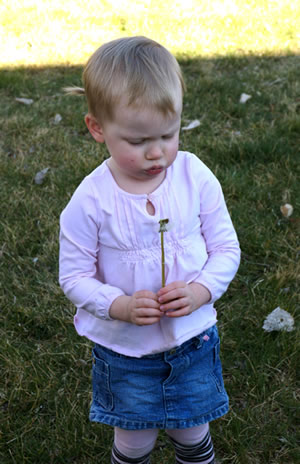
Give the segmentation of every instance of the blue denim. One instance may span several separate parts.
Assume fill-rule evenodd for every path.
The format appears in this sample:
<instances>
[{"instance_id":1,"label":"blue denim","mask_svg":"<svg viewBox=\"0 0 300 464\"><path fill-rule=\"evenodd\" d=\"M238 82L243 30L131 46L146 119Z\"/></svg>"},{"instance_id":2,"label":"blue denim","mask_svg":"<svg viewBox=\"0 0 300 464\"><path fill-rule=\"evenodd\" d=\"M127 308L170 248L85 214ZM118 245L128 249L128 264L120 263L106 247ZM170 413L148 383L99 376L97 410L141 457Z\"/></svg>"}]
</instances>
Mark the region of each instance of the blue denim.
<instances>
[{"instance_id":1,"label":"blue denim","mask_svg":"<svg viewBox=\"0 0 300 464\"><path fill-rule=\"evenodd\" d=\"M213 326L199 335L189 340L178 347L165 352L137 358L125 356L114 352L100 345L95 345L93 352L93 368L92 372L93 392L93 398L90 411L90 420L107 424L130 430L155 428L164 429L176 429L192 427L209 422L225 414L228 410L228 397L224 387L221 364L219 356L220 343L217 327Z\"/></svg>"}]
</instances>

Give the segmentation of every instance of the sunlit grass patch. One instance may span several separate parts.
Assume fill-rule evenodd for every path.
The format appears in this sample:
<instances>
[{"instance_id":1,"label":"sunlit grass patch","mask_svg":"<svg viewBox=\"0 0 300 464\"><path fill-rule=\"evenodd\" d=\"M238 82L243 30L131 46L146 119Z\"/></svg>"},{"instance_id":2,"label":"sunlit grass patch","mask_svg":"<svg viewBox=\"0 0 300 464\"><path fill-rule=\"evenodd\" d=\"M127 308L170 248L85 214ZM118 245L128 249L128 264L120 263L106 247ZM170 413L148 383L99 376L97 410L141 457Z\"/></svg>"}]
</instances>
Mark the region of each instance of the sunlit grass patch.
<instances>
[{"instance_id":1,"label":"sunlit grass patch","mask_svg":"<svg viewBox=\"0 0 300 464\"><path fill-rule=\"evenodd\" d=\"M150 36L167 46L174 53L184 56L216 56L228 54L273 53L300 52L300 4L296 1L288 2L284 0L269 1L259 0L186 0L167 1L149 0L117 0L113 2L102 0L96 3L89 0L42 1L29 0L25 2L4 0L0 6L0 16L1 20L0 39L2 46L0 61L1 66L60 64L76 64L85 62L91 53L104 42L121 36L142 35Z\"/></svg>"}]
</instances>

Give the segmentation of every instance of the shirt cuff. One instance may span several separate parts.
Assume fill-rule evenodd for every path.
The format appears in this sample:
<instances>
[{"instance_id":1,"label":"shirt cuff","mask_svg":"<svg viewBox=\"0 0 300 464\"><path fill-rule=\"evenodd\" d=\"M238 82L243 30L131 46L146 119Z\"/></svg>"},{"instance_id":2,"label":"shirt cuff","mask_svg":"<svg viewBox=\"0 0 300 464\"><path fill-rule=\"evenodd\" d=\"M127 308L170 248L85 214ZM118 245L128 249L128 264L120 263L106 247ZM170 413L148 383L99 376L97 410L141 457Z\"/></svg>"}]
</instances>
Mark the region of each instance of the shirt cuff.
<instances>
[{"instance_id":1,"label":"shirt cuff","mask_svg":"<svg viewBox=\"0 0 300 464\"><path fill-rule=\"evenodd\" d=\"M89 296L88 300L79 306L77 307L85 310L94 316L100 319L105 320L113 321L114 319L110 317L109 312L110 307L112 303L117 297L125 295L125 293L120 289L106 284L102 284L100 289L96 290L94 294Z\"/></svg>"}]
</instances>

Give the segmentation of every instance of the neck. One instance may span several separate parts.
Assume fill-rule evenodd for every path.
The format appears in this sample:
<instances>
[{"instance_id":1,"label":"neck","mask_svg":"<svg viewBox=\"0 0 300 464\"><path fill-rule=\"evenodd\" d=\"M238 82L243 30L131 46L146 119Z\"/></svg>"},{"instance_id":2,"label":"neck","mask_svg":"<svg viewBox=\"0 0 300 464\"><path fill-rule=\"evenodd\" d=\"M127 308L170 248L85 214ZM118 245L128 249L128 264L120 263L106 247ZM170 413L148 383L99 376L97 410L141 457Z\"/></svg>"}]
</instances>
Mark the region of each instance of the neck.
<instances>
[{"instance_id":1,"label":"neck","mask_svg":"<svg viewBox=\"0 0 300 464\"><path fill-rule=\"evenodd\" d=\"M164 180L166 175L166 171L164 171L159 175L152 179L145 179L139 180L125 176L116 168L111 157L107 162L110 171L115 181L119 187L123 190L128 193L135 194L149 194L155 191L161 184Z\"/></svg>"}]
</instances>

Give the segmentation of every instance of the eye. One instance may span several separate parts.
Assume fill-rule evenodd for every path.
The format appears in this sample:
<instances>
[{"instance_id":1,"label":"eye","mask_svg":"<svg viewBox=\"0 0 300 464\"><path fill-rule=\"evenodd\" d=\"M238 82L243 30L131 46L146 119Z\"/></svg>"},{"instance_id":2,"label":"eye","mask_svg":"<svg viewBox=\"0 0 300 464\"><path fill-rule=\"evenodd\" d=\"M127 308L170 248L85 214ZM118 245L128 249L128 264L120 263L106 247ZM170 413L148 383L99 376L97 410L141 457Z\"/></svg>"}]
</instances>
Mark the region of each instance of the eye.
<instances>
[{"instance_id":1,"label":"eye","mask_svg":"<svg viewBox=\"0 0 300 464\"><path fill-rule=\"evenodd\" d=\"M144 141L144 139L138 139L136 140L127 140L127 142L131 145L141 145Z\"/></svg>"},{"instance_id":2,"label":"eye","mask_svg":"<svg viewBox=\"0 0 300 464\"><path fill-rule=\"evenodd\" d=\"M174 134L167 134L162 137L164 140L172 139L174 136Z\"/></svg>"}]
</instances>

